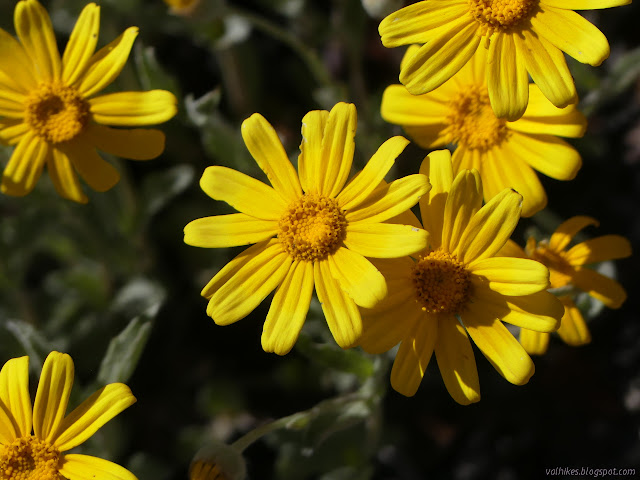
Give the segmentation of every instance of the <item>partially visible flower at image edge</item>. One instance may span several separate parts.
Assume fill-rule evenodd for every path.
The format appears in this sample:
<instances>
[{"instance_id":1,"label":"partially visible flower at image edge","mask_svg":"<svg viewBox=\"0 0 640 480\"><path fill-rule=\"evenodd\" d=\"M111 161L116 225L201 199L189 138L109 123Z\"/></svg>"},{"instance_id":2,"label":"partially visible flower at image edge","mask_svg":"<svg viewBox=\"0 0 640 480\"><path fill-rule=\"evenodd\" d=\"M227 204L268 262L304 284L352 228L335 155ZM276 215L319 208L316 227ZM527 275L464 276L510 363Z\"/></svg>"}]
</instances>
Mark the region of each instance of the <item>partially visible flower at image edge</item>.
<instances>
[{"instance_id":1,"label":"partially visible flower at image edge","mask_svg":"<svg viewBox=\"0 0 640 480\"><path fill-rule=\"evenodd\" d=\"M94 190L101 192L111 189L120 179L118 171L100 156L96 150L133 160L147 160L157 157L164 149L165 138L161 131L153 129L122 129L110 127L145 126L164 122L175 116L177 100L172 93L162 90L111 93L99 96L94 96L113 82L123 69L138 32L137 27L131 27L115 40L95 53L99 31L100 7L92 2L83 8L61 59L48 12L35 0L22 0L16 4L14 22L19 41L0 28L0 142L16 146L4 171L0 188L3 193L21 197L32 191L46 165L50 177L58 193L65 198L82 203L88 202L77 177L77 173Z\"/></svg>"},{"instance_id":2,"label":"partially visible flower at image edge","mask_svg":"<svg viewBox=\"0 0 640 480\"><path fill-rule=\"evenodd\" d=\"M573 10L601 9L629 4L632 0L447 0L443 1L427 0L408 5L383 19L379 27L382 43L387 47L415 44L423 44L400 71L400 81L414 95L426 93L440 86L464 66L479 49L487 49L487 81L490 103L498 117L515 120L524 113L528 100L528 75L538 85L542 93L557 107L561 108L575 101L576 91L573 78L568 68L563 52L583 63L598 66L609 56L610 51L608 41L601 31Z\"/></svg>"},{"instance_id":3,"label":"partially visible flower at image edge","mask_svg":"<svg viewBox=\"0 0 640 480\"><path fill-rule=\"evenodd\" d=\"M550 288L555 289L571 286L602 302L605 306L615 309L620 308L626 299L627 295L623 287L615 280L587 267L592 264L629 257L632 253L631 244L626 238L619 235L606 235L583 241L568 248L575 236L587 226L598 226L597 220L587 216L575 216L562 223L548 240L537 242L533 237L529 238L524 250L511 239L505 246L500 255L535 259L548 267L550 272ZM573 346L588 344L591 340L591 335L583 316L574 302L574 293L558 296L564 307L564 313L557 333L564 342ZM547 351L550 334L522 328L520 332L520 342L528 353L540 355Z\"/></svg>"},{"instance_id":4,"label":"partially visible flower at image edge","mask_svg":"<svg viewBox=\"0 0 640 480\"><path fill-rule=\"evenodd\" d=\"M219 325L228 325L245 317L276 288L263 329L262 344L264 350L282 355L290 351L297 339L309 309L314 286L331 333L342 348L351 347L361 334L362 324L357 305L372 307L386 295L386 280L366 257L399 257L425 249L427 242L427 232L409 225L382 223L414 206L431 187L425 175L414 174L387 184L382 180L409 141L402 137L393 137L383 144L360 172L347 183L353 160L357 119L355 105L338 102L330 112L319 110L310 112L302 119L302 137L297 174L272 126L260 114L254 114L242 123L242 133L246 146L271 183L272 187L237 171L219 166L208 167L201 178L200 187L213 199L224 201L242 213L203 218L192 221L185 228L185 243L198 247L217 248L255 244L237 256L218 272L201 292L209 301L206 312Z\"/></svg>"},{"instance_id":5,"label":"partially visible flower at image edge","mask_svg":"<svg viewBox=\"0 0 640 480\"><path fill-rule=\"evenodd\" d=\"M52 351L45 360L40 377L33 407L30 400L28 370L29 357L14 358L6 362L0 372L0 462L0 470L6 480L38 479L51 480L63 477L72 480L85 480L89 478L116 478L120 480L137 480L133 474L120 465L97 457L80 454L62 454L83 443L107 422L137 401L127 386L120 383L109 384L97 391L72 411L69 415L65 415L74 378L74 366L70 355Z\"/></svg>"},{"instance_id":6,"label":"partially visible flower at image edge","mask_svg":"<svg viewBox=\"0 0 640 480\"><path fill-rule=\"evenodd\" d=\"M560 110L546 99L535 84L529 84L529 103L523 117L512 122L496 117L490 105L486 81L486 54L480 50L465 66L450 79L432 92L420 95L411 95L403 85L391 85L384 90L381 106L381 115L388 122L401 125L414 142L426 149L441 147L453 142L456 146L452 159L455 173L465 169L477 169L481 175L485 200L489 200L505 188L513 188L523 196L522 216L530 217L547 205L547 195L534 169L557 180L572 180L582 165L581 156L572 146L556 136L581 137L586 129L586 119L573 104ZM403 62L412 56L419 47L413 45L406 52Z\"/></svg>"},{"instance_id":7,"label":"partially visible flower at image edge","mask_svg":"<svg viewBox=\"0 0 640 480\"><path fill-rule=\"evenodd\" d=\"M528 259L500 257L495 256L507 241L519 221L522 196L510 189L505 189L482 207L482 183L477 170L463 170L454 177L449 150L429 153L419 171L430 178L432 189L419 200L423 226L429 233L429 247L413 257L373 260L388 281L388 296L372 309L361 309L363 320L363 334L358 343L367 353L380 354L400 343L391 372L391 386L404 396L413 396L417 391L434 351L443 382L455 402L466 405L480 400L479 378L470 339L504 378L515 385L526 384L534 372L534 363L503 322L546 332L557 330L563 309L559 301L546 290L549 285L549 270L541 263ZM421 225L412 213L416 227Z\"/></svg>"}]
</instances>

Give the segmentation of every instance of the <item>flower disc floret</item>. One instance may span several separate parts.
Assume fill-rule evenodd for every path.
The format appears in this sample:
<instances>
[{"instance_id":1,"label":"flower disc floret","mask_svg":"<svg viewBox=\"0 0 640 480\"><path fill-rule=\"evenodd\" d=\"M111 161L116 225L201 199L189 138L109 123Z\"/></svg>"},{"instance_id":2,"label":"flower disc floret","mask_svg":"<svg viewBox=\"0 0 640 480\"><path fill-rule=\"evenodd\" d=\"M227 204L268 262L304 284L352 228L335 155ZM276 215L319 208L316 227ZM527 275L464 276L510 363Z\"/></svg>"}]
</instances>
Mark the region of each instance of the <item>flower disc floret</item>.
<instances>
[{"instance_id":1,"label":"flower disc floret","mask_svg":"<svg viewBox=\"0 0 640 480\"><path fill-rule=\"evenodd\" d=\"M26 436L15 439L13 442L0 447L0 479L5 480L63 480L58 472L60 452L52 445L33 436Z\"/></svg>"},{"instance_id":2,"label":"flower disc floret","mask_svg":"<svg viewBox=\"0 0 640 480\"><path fill-rule=\"evenodd\" d=\"M470 275L464 264L458 260L455 256L448 252L438 249L420 258L412 268L411 277L415 290L417 301L422 304L422 310L428 313L435 314L443 313L450 314L456 314L460 312L469 299L470 291Z\"/></svg>"},{"instance_id":3,"label":"flower disc floret","mask_svg":"<svg viewBox=\"0 0 640 480\"><path fill-rule=\"evenodd\" d=\"M445 120L447 126L445 131L454 142L471 149L486 151L502 143L506 138L509 132L506 126L506 120L497 118L491 106L487 89L474 85L461 92L450 101L450 113Z\"/></svg>"},{"instance_id":4,"label":"flower disc floret","mask_svg":"<svg viewBox=\"0 0 640 480\"><path fill-rule=\"evenodd\" d=\"M531 17L533 13L538 6L539 0L469 0L469 7L471 14L475 19L481 25L483 34L491 34L496 30L507 31L518 26Z\"/></svg>"},{"instance_id":5,"label":"flower disc floret","mask_svg":"<svg viewBox=\"0 0 640 480\"><path fill-rule=\"evenodd\" d=\"M25 112L25 120L37 135L49 142L55 144L70 141L83 131L90 117L89 104L76 89L58 82L48 82L42 84L27 97Z\"/></svg>"},{"instance_id":6,"label":"flower disc floret","mask_svg":"<svg viewBox=\"0 0 640 480\"><path fill-rule=\"evenodd\" d=\"M318 194L311 193L304 195L289 206L286 212L280 219L278 237L289 254L296 260L313 261L322 259L336 251L340 246L345 238L347 221L346 222L344 211L340 209L337 200Z\"/></svg>"}]
</instances>

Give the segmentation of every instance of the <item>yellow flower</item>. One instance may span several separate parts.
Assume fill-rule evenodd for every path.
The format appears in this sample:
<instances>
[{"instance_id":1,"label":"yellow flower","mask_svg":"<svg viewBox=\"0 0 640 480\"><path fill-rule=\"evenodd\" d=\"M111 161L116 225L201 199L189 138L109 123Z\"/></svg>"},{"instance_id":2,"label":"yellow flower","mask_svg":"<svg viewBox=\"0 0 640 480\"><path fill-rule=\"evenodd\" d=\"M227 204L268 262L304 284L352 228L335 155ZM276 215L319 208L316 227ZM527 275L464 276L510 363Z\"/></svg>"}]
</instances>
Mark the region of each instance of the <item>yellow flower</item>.
<instances>
[{"instance_id":1,"label":"yellow flower","mask_svg":"<svg viewBox=\"0 0 640 480\"><path fill-rule=\"evenodd\" d=\"M14 358L5 363L0 373L0 453L0 470L5 480L23 480L27 479L52 480L64 477L70 480L85 480L89 478L116 478L120 480L136 480L135 476L123 467L103 459L87 455L63 453L83 443L108 421L137 401L126 385L119 383L110 384L97 391L72 411L69 415L65 416L74 377L74 366L70 355L52 351L45 361L40 377L33 410L29 393L28 357Z\"/></svg>"},{"instance_id":2,"label":"yellow flower","mask_svg":"<svg viewBox=\"0 0 640 480\"><path fill-rule=\"evenodd\" d=\"M164 0L165 4L170 7L171 13L179 15L188 15L192 13L196 8L200 4L201 0Z\"/></svg>"},{"instance_id":3,"label":"yellow flower","mask_svg":"<svg viewBox=\"0 0 640 480\"><path fill-rule=\"evenodd\" d=\"M512 384L526 384L535 370L531 359L502 322L547 332L556 330L563 308L554 296L546 291L549 284L549 272L545 266L530 259L494 257L510 236L520 217L521 195L507 188L482 207L482 182L476 170L463 170L454 178L449 151L432 152L423 162L420 171L430 178L432 189L420 199L422 223L429 234L429 247L414 258L406 257L397 259L373 261L388 281L388 296L372 309L362 309L363 333L359 343L367 352L375 354L385 352L400 342L391 373L391 386L405 396L415 395L434 350L445 385L453 399L463 405L480 400L479 379L469 336L498 372Z\"/></svg>"},{"instance_id":4,"label":"yellow flower","mask_svg":"<svg viewBox=\"0 0 640 480\"><path fill-rule=\"evenodd\" d=\"M587 293L610 308L619 309L626 299L626 292L618 282L585 266L592 264L631 256L631 245L627 239L618 235L605 235L581 242L567 249L575 235L587 226L599 224L595 219L585 216L575 216L562 223L547 241L536 242L534 238L529 238L524 250L512 241L508 242L501 254L516 257L528 257L536 260L547 266L550 272L550 288L574 287ZM573 295L569 294L558 297L564 306L564 314L557 332L563 341L572 346L577 346L589 343L591 339L590 333L582 315L573 300ZM527 352L540 355L546 352L549 340L549 333L536 332L523 328L520 333L520 341Z\"/></svg>"},{"instance_id":5,"label":"yellow flower","mask_svg":"<svg viewBox=\"0 0 640 480\"><path fill-rule=\"evenodd\" d=\"M386 284L382 275L365 257L399 257L424 249L427 243L427 233L412 226L381 223L413 206L431 188L425 175L411 175L387 185L382 180L409 141L402 137L392 137L381 146L362 171L347 184L355 148L356 110L352 104L339 103L330 111L311 111L302 119L302 135L297 176L273 127L259 114L252 115L242 124L242 134L248 149L274 188L239 172L220 166L207 167L200 181L201 188L214 199L224 201L242 213L197 219L185 226L185 243L196 246L214 248L255 244L227 264L202 290L202 295L210 300L206 311L218 325L227 325L245 317L277 287L263 330L262 345L265 351L285 355L295 343L308 311L314 286L330 329L337 343L344 348L351 346L361 334L361 319L356 305L371 307L386 295Z\"/></svg>"},{"instance_id":6,"label":"yellow flower","mask_svg":"<svg viewBox=\"0 0 640 480\"><path fill-rule=\"evenodd\" d=\"M580 156L574 148L556 136L581 137L586 129L586 118L572 105L559 110L545 98L535 84L529 84L529 104L523 116L512 122L496 117L490 105L485 73L486 54L481 50L461 70L448 81L430 93L413 97L403 85L391 85L384 91L380 113L386 121L403 126L408 135L421 147L428 149L454 143L457 147L453 155L454 172L474 168L478 170L482 178L485 200L492 198L505 188L513 188L523 195L522 215L528 217L545 207L548 199L534 169L558 180L572 180L582 164ZM413 46L408 49L403 61L407 60L419 47Z\"/></svg>"},{"instance_id":7,"label":"yellow flower","mask_svg":"<svg viewBox=\"0 0 640 480\"><path fill-rule=\"evenodd\" d=\"M386 47L414 44L425 44L402 66L399 80L415 95L432 91L450 78L480 49L488 50L486 75L490 102L497 116L515 120L524 113L528 100L528 73L543 93L555 106L561 108L575 101L576 93L574 82L562 51L581 62L597 66L609 56L609 47L606 37L594 26L573 10L605 8L628 4L632 0L429 0L418 2L403 8L383 19L378 29Z\"/></svg>"},{"instance_id":8,"label":"yellow flower","mask_svg":"<svg viewBox=\"0 0 640 480\"><path fill-rule=\"evenodd\" d=\"M143 92L121 92L95 96L118 76L125 64L138 31L136 27L129 28L118 38L94 54L98 38L100 7L90 2L80 14L61 60L49 15L37 0L21 0L15 8L15 27L19 41L0 28L0 141L16 147L3 173L1 188L3 193L18 196L26 195L33 189L45 165L56 189L61 196L82 203L88 201L77 178L76 171L92 189L100 192L108 190L118 182L119 174L113 166L101 158L95 149L130 159L145 160L157 157L164 150L164 133L153 129L119 129L110 127L143 126L165 122L176 114L176 99L170 92L159 90Z\"/></svg>"}]
</instances>

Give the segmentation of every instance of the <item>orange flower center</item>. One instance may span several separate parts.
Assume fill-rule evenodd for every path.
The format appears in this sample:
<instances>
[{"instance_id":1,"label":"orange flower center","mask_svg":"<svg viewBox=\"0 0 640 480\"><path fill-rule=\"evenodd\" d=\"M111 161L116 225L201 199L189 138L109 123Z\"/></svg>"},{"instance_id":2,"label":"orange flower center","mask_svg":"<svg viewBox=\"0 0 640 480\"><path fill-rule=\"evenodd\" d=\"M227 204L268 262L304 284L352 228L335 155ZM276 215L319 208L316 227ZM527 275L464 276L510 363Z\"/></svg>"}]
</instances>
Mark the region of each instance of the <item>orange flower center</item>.
<instances>
[{"instance_id":1,"label":"orange flower center","mask_svg":"<svg viewBox=\"0 0 640 480\"><path fill-rule=\"evenodd\" d=\"M482 35L490 35L497 31L508 31L520 26L532 16L539 4L539 0L469 0L469 10L471 14L480 25Z\"/></svg>"},{"instance_id":2,"label":"orange flower center","mask_svg":"<svg viewBox=\"0 0 640 480\"><path fill-rule=\"evenodd\" d=\"M453 255L448 252L439 249L429 253L425 256L421 256L413 267L411 277L415 290L418 302L422 304L422 310L428 313L435 314L443 313L450 314L459 314L468 301L471 288L470 275L464 264Z\"/></svg>"},{"instance_id":3,"label":"orange flower center","mask_svg":"<svg viewBox=\"0 0 640 480\"><path fill-rule=\"evenodd\" d=\"M506 126L506 121L497 117L492 109L486 87L471 85L459 93L450 103L450 112L445 121L447 126L443 132L451 137L453 143L472 149L486 151L501 143L507 136L509 132Z\"/></svg>"},{"instance_id":4,"label":"orange flower center","mask_svg":"<svg viewBox=\"0 0 640 480\"><path fill-rule=\"evenodd\" d=\"M60 452L52 445L33 436L27 436L16 439L12 443L0 446L0 480L63 480L63 478L59 473L59 462Z\"/></svg>"},{"instance_id":5,"label":"orange flower center","mask_svg":"<svg viewBox=\"0 0 640 480\"><path fill-rule=\"evenodd\" d=\"M549 269L550 275L550 288L559 288L568 285L572 282L572 275L575 270L563 256L563 252L559 252L549 248L546 241L542 241L536 245L535 239L528 239L526 251L529 257L545 265Z\"/></svg>"},{"instance_id":6,"label":"orange flower center","mask_svg":"<svg viewBox=\"0 0 640 480\"><path fill-rule=\"evenodd\" d=\"M340 209L335 199L312 193L304 195L288 207L287 212L280 218L278 237L289 254L296 260L313 261L321 259L336 251L344 240L347 222L345 218L344 211Z\"/></svg>"},{"instance_id":7,"label":"orange flower center","mask_svg":"<svg viewBox=\"0 0 640 480\"><path fill-rule=\"evenodd\" d=\"M75 88L56 82L47 82L42 84L27 97L26 104L26 115L25 120L35 133L50 143L56 144L69 141L76 137L84 128L88 122L90 115L88 103Z\"/></svg>"}]
</instances>

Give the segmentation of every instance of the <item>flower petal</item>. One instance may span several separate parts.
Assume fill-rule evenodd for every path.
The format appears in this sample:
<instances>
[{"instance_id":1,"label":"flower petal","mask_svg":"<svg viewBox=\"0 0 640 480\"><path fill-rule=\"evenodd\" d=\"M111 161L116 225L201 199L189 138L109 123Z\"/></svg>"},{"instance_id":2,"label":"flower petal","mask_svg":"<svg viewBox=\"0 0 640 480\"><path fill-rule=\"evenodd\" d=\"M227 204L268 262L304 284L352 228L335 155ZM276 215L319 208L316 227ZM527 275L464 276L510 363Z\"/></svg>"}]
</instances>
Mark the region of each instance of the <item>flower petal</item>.
<instances>
[{"instance_id":1,"label":"flower petal","mask_svg":"<svg viewBox=\"0 0 640 480\"><path fill-rule=\"evenodd\" d=\"M366 200L373 190L377 187L394 164L397 157L410 142L403 137L397 136L389 139L383 143L361 171L350 181L338 195L337 200L343 209L350 210Z\"/></svg>"},{"instance_id":2,"label":"flower petal","mask_svg":"<svg viewBox=\"0 0 640 480\"><path fill-rule=\"evenodd\" d=\"M60 75L61 67L60 57L51 21L46 9L36 0L23 0L16 5L14 13L14 20L16 32L24 48L36 67L40 78L46 81L58 79Z\"/></svg>"},{"instance_id":3,"label":"flower petal","mask_svg":"<svg viewBox=\"0 0 640 480\"><path fill-rule=\"evenodd\" d=\"M200 181L200 185L203 191L213 199L224 201L242 213L264 220L279 220L287 206L281 196L271 187L245 174L229 168L217 166L206 167Z\"/></svg>"},{"instance_id":4,"label":"flower petal","mask_svg":"<svg viewBox=\"0 0 640 480\"><path fill-rule=\"evenodd\" d=\"M316 292L330 330L337 344L342 348L349 348L353 346L362 334L362 320L356 304L342 289L334 278L327 261L319 261L314 263L314 277Z\"/></svg>"},{"instance_id":5,"label":"flower petal","mask_svg":"<svg viewBox=\"0 0 640 480\"><path fill-rule=\"evenodd\" d=\"M390 224L382 223L375 224L363 223L355 223L347 226L344 244L350 249L366 257L383 258L395 258L413 254L424 250L428 245L428 234L425 230L409 225Z\"/></svg>"},{"instance_id":6,"label":"flower petal","mask_svg":"<svg viewBox=\"0 0 640 480\"><path fill-rule=\"evenodd\" d=\"M338 283L341 289L358 305L365 308L372 308L387 295L387 288L385 280L381 273L376 269L372 263L361 255L342 246L332 254L327 257L326 261L329 267L329 270L333 277Z\"/></svg>"},{"instance_id":7,"label":"flower petal","mask_svg":"<svg viewBox=\"0 0 640 480\"><path fill-rule=\"evenodd\" d=\"M162 131L154 129L118 129L96 124L90 124L86 129L84 133L86 139L99 150L123 158L135 160L149 160L157 157L164 151L165 143L165 136Z\"/></svg>"},{"instance_id":8,"label":"flower petal","mask_svg":"<svg viewBox=\"0 0 640 480\"><path fill-rule=\"evenodd\" d=\"M579 288L583 290L593 297L604 303L607 307L616 309L621 307L627 297L626 291L618 282L595 271L587 268L577 268L572 275L572 282Z\"/></svg>"},{"instance_id":9,"label":"flower petal","mask_svg":"<svg viewBox=\"0 0 640 480\"><path fill-rule=\"evenodd\" d=\"M61 151L56 148L52 148L52 154L48 159L47 165L48 173L56 190L60 196L76 202L84 204L88 203L88 199L82 189L73 165L67 156Z\"/></svg>"},{"instance_id":10,"label":"flower petal","mask_svg":"<svg viewBox=\"0 0 640 480\"><path fill-rule=\"evenodd\" d=\"M572 10L582 10L601 9L608 8L630 4L632 0L542 0L540 4L547 6L551 6L563 9Z\"/></svg>"},{"instance_id":11,"label":"flower petal","mask_svg":"<svg viewBox=\"0 0 640 480\"><path fill-rule=\"evenodd\" d=\"M265 352L273 352L279 355L285 355L292 349L298 337L306 318L309 308L313 291L314 281L313 263L304 261L294 261L282 282L277 289L264 324L261 340L262 346Z\"/></svg>"},{"instance_id":12,"label":"flower petal","mask_svg":"<svg viewBox=\"0 0 640 480\"><path fill-rule=\"evenodd\" d=\"M62 61L62 79L65 84L74 84L84 72L95 50L97 44L98 38L100 18L100 7L93 3L91 3L85 6L78 18L65 49Z\"/></svg>"},{"instance_id":13,"label":"flower petal","mask_svg":"<svg viewBox=\"0 0 640 480\"><path fill-rule=\"evenodd\" d=\"M462 68L471 58L476 51L480 43L481 37L477 35L478 25L469 15L461 15L457 20L450 22L449 28L420 48L405 64L400 73L400 80L407 88L411 94L416 95L427 93L438 87L448 80Z\"/></svg>"},{"instance_id":14,"label":"flower petal","mask_svg":"<svg viewBox=\"0 0 640 480\"><path fill-rule=\"evenodd\" d=\"M573 266L580 266L592 264L600 262L629 257L632 252L629 240L619 235L605 235L593 239L587 240L574 246L566 252L565 259Z\"/></svg>"},{"instance_id":15,"label":"flower petal","mask_svg":"<svg viewBox=\"0 0 640 480\"><path fill-rule=\"evenodd\" d=\"M74 454L67 454L62 457L59 472L63 477L72 480L94 480L99 477L102 480L138 480L130 471L119 465L109 461L96 457L86 455Z\"/></svg>"},{"instance_id":16,"label":"flower petal","mask_svg":"<svg viewBox=\"0 0 640 480\"><path fill-rule=\"evenodd\" d=\"M67 156L83 180L95 191L102 192L109 190L119 181L120 175L113 165L103 159L97 152L93 146L84 141L77 141L57 145L58 149Z\"/></svg>"},{"instance_id":17,"label":"flower petal","mask_svg":"<svg viewBox=\"0 0 640 480\"><path fill-rule=\"evenodd\" d=\"M135 403L136 399L131 392L128 386L121 383L112 383L101 388L84 401L69 414L60 424L55 436L51 439L59 451L67 451L83 443L95 433L102 426L124 410Z\"/></svg>"},{"instance_id":18,"label":"flower petal","mask_svg":"<svg viewBox=\"0 0 640 480\"><path fill-rule=\"evenodd\" d=\"M412 331L401 343L394 361L391 373L391 386L398 392L408 397L415 395L423 377L432 355L438 338L438 324L437 317L428 316L428 317L414 323Z\"/></svg>"},{"instance_id":19,"label":"flower petal","mask_svg":"<svg viewBox=\"0 0 640 480\"><path fill-rule=\"evenodd\" d=\"M99 96L89 100L90 108L93 119L98 123L115 126L141 126L152 125L165 122L177 114L176 99L172 93L164 90L152 90L141 92L118 92Z\"/></svg>"},{"instance_id":20,"label":"flower petal","mask_svg":"<svg viewBox=\"0 0 640 480\"><path fill-rule=\"evenodd\" d=\"M520 331L519 341L525 350L529 355L542 355L547 352L550 334L526 329L522 328Z\"/></svg>"},{"instance_id":21,"label":"flower petal","mask_svg":"<svg viewBox=\"0 0 640 480\"><path fill-rule=\"evenodd\" d=\"M320 188L319 193L326 195L333 198L339 193L345 184L351 169L355 147L355 136L357 125L357 115L355 105L341 102L335 105L330 112L326 124L322 141L322 161L326 162L321 170L318 183Z\"/></svg>"},{"instance_id":22,"label":"flower petal","mask_svg":"<svg viewBox=\"0 0 640 480\"><path fill-rule=\"evenodd\" d=\"M454 252L459 243L461 238L474 215L477 213L482 205L483 194L482 189L482 183L478 171L463 170L456 175L446 201L444 212L444 220L442 234L442 247L445 251Z\"/></svg>"},{"instance_id":23,"label":"flower petal","mask_svg":"<svg viewBox=\"0 0 640 480\"><path fill-rule=\"evenodd\" d=\"M292 262L291 258L283 249L282 245L278 241L273 241L263 250L254 255L243 265L223 284L211 295L207 308L207 314L219 325L227 325L235 322L245 317L250 313L281 283L288 271Z\"/></svg>"},{"instance_id":24,"label":"flower petal","mask_svg":"<svg viewBox=\"0 0 640 480\"><path fill-rule=\"evenodd\" d=\"M384 91L381 104L381 115L384 120L390 123L398 125L409 126L438 125L441 129L445 129L445 121L447 116L451 111L448 98L438 95L438 90L422 95L411 95L404 85L390 85Z\"/></svg>"},{"instance_id":25,"label":"flower petal","mask_svg":"<svg viewBox=\"0 0 640 480\"><path fill-rule=\"evenodd\" d=\"M477 368L471 343L465 330L454 317L440 317L438 323L438 337L435 347L436 359L442 377L448 392L455 401L463 406L480 401L480 389Z\"/></svg>"},{"instance_id":26,"label":"flower petal","mask_svg":"<svg viewBox=\"0 0 640 480\"><path fill-rule=\"evenodd\" d=\"M537 261L529 259L508 257L489 257L469 264L468 269L471 273L472 282L476 287L485 286L502 295L515 296L529 295L546 289L549 285L549 271L547 267Z\"/></svg>"},{"instance_id":27,"label":"flower petal","mask_svg":"<svg viewBox=\"0 0 640 480\"><path fill-rule=\"evenodd\" d=\"M1 119L0 122L0 141L8 145L14 145L20 142L25 135L30 132L31 128L27 123L20 120Z\"/></svg>"},{"instance_id":28,"label":"flower petal","mask_svg":"<svg viewBox=\"0 0 640 480\"><path fill-rule=\"evenodd\" d=\"M241 213L236 214L221 215L195 219L184 227L184 242L189 245L206 248L220 248L253 244L266 240L276 235L278 231L277 222L270 220L261 220Z\"/></svg>"},{"instance_id":29,"label":"flower petal","mask_svg":"<svg viewBox=\"0 0 640 480\"><path fill-rule=\"evenodd\" d=\"M566 248L577 233L588 226L598 226L599 222L594 218L586 216L574 216L563 222L550 237L549 242L549 249L559 252Z\"/></svg>"},{"instance_id":30,"label":"flower petal","mask_svg":"<svg viewBox=\"0 0 640 480\"><path fill-rule=\"evenodd\" d=\"M522 385L527 383L535 371L534 365L527 353L500 320L493 317L490 312L486 312L484 303L469 303L468 312L464 312L462 318L470 337L497 371L509 382L518 385Z\"/></svg>"},{"instance_id":31,"label":"flower petal","mask_svg":"<svg viewBox=\"0 0 640 480\"><path fill-rule=\"evenodd\" d=\"M14 196L24 196L32 191L40 177L47 158L51 153L49 145L36 136L31 132L24 136L16 147L3 173L1 191L6 194Z\"/></svg>"},{"instance_id":32,"label":"flower petal","mask_svg":"<svg viewBox=\"0 0 640 480\"><path fill-rule=\"evenodd\" d=\"M244 121L241 129L243 138L248 150L264 172L276 191L288 202L293 202L302 195L302 190L296 173L275 130L267 120L261 115L256 113Z\"/></svg>"},{"instance_id":33,"label":"flower petal","mask_svg":"<svg viewBox=\"0 0 640 480\"><path fill-rule=\"evenodd\" d=\"M32 405L29 393L29 383L28 372L29 356L23 356L23 357L11 359L5 363L0 372L0 401L7 409L11 414L15 422L14 429L16 435L8 441L11 441L17 437L30 435L32 426Z\"/></svg>"},{"instance_id":34,"label":"flower petal","mask_svg":"<svg viewBox=\"0 0 640 480\"><path fill-rule=\"evenodd\" d=\"M527 108L529 90L528 83L528 76L524 61L517 53L512 34L498 33L491 38L488 61L487 76L487 84L490 101L493 110L497 117L513 121L521 117Z\"/></svg>"},{"instance_id":35,"label":"flower petal","mask_svg":"<svg viewBox=\"0 0 640 480\"><path fill-rule=\"evenodd\" d=\"M40 377L34 405L33 418L33 428L35 436L50 443L52 443L65 414L74 378L74 363L69 355L53 351L49 354L44 363Z\"/></svg>"},{"instance_id":36,"label":"flower petal","mask_svg":"<svg viewBox=\"0 0 640 480\"><path fill-rule=\"evenodd\" d=\"M591 342L591 335L584 319L580 311L573 302L570 297L559 297L564 305L564 313L558 333L564 342L572 346L578 346L587 344Z\"/></svg>"},{"instance_id":37,"label":"flower petal","mask_svg":"<svg viewBox=\"0 0 640 480\"><path fill-rule=\"evenodd\" d=\"M298 170L302 188L307 193L320 191L322 174L325 167L322 155L322 141L327 121L329 116L329 112L325 110L309 111L302 119L302 141L300 147L300 153L298 159Z\"/></svg>"},{"instance_id":38,"label":"flower petal","mask_svg":"<svg viewBox=\"0 0 640 480\"><path fill-rule=\"evenodd\" d=\"M440 150L431 153L424 159L420 167L420 173L428 177L431 184L431 190L421 197L419 203L423 226L425 230L429 232L430 238L431 248L438 248L442 243L442 235L445 207L447 198L453 182L453 172L452 168L451 155L448 150Z\"/></svg>"},{"instance_id":39,"label":"flower petal","mask_svg":"<svg viewBox=\"0 0 640 480\"><path fill-rule=\"evenodd\" d=\"M570 10L558 9L544 4L541 9L530 19L533 31L566 53L580 62L596 66L600 65L610 54L609 44L604 34L597 28L583 17L575 12Z\"/></svg>"},{"instance_id":40,"label":"flower petal","mask_svg":"<svg viewBox=\"0 0 640 480\"><path fill-rule=\"evenodd\" d=\"M351 210L346 212L345 218L349 223L356 222L375 223L387 220L409 209L419 201L420 197L429 191L430 187L428 179L425 175L415 174L396 180L389 184L383 184L378 187L368 196L366 200Z\"/></svg>"},{"instance_id":41,"label":"flower petal","mask_svg":"<svg viewBox=\"0 0 640 480\"><path fill-rule=\"evenodd\" d=\"M408 136L419 146L424 149L430 150L437 147L441 147L445 146L451 142L451 135L445 131L445 124L440 124L417 126L413 126L403 125L403 129Z\"/></svg>"},{"instance_id":42,"label":"flower petal","mask_svg":"<svg viewBox=\"0 0 640 480\"><path fill-rule=\"evenodd\" d=\"M33 63L22 45L11 35L0 28L0 58L2 58L2 63L0 66L0 82L5 88L25 94L27 94L38 86L38 79L33 68Z\"/></svg>"},{"instance_id":43,"label":"flower petal","mask_svg":"<svg viewBox=\"0 0 640 480\"><path fill-rule=\"evenodd\" d=\"M116 79L122 70L128 58L134 41L138 34L138 27L129 27L120 36L97 52L92 56L84 73L74 85L81 92L84 97L89 97L105 88Z\"/></svg>"},{"instance_id":44,"label":"flower petal","mask_svg":"<svg viewBox=\"0 0 640 480\"><path fill-rule=\"evenodd\" d=\"M0 115L3 121L12 120L23 121L25 114L25 104L27 97L21 93L19 93L9 89L2 88L0 84Z\"/></svg>"},{"instance_id":45,"label":"flower petal","mask_svg":"<svg viewBox=\"0 0 640 480\"><path fill-rule=\"evenodd\" d=\"M494 197L486 204L472 217L468 226L463 233L459 243L453 253L464 263L468 264L492 256L499 251L509 238L518 222L522 205L522 196L512 190L506 189Z\"/></svg>"}]
</instances>

